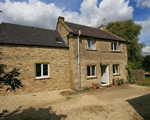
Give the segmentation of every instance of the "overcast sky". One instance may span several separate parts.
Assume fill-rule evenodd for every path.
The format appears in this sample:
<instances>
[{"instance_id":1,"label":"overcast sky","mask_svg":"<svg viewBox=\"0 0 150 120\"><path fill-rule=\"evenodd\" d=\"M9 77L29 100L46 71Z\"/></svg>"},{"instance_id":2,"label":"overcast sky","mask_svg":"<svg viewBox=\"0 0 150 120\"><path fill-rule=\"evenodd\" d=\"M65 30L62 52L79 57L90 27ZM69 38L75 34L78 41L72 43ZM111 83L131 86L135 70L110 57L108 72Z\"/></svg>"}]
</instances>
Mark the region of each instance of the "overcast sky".
<instances>
[{"instance_id":1,"label":"overcast sky","mask_svg":"<svg viewBox=\"0 0 150 120\"><path fill-rule=\"evenodd\" d=\"M141 42L146 44L146 46L143 50L143 55L150 54L150 0L0 0L0 10L2 10L4 14L0 14L0 23L2 22L6 22L19 24L39 27L51 29L56 29L56 25L58 16L62 16L66 18L64 19L71 22L78 23L94 27L98 27L102 24L107 25L108 22L119 20L119 21L131 19L134 19L135 22L142 25L142 29L141 34L139 37L140 41ZM105 21L101 21L104 19L105 17Z\"/></svg>"}]
</instances>

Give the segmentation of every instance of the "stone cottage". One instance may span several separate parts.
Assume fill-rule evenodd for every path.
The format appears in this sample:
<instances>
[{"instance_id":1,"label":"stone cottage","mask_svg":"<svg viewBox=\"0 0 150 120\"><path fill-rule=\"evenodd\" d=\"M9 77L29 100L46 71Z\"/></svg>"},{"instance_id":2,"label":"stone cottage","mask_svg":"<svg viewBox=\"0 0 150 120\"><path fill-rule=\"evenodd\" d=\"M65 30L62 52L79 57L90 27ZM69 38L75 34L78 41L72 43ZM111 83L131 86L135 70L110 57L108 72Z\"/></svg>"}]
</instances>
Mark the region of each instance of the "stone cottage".
<instances>
[{"instance_id":1,"label":"stone cottage","mask_svg":"<svg viewBox=\"0 0 150 120\"><path fill-rule=\"evenodd\" d=\"M40 91L62 89L72 88L73 89L78 89L79 82L78 77L78 42L79 30L81 31L80 40L80 62L81 88L90 87L94 82L98 83L103 86L112 84L112 78L124 78L125 82L127 73L125 66L127 63L127 47L126 45L127 41L111 33L106 30L105 26L100 26L99 28L95 28L81 25L64 21L64 17L59 17L57 23L56 30L52 30L33 27L19 25L7 23L0 23L0 50L2 54L1 56L0 63L7 65L7 70L10 70L14 68L18 68L20 73L19 78L25 86L23 89L19 89L16 93L24 93ZM5 87L1 92L4 92Z\"/></svg>"}]
</instances>

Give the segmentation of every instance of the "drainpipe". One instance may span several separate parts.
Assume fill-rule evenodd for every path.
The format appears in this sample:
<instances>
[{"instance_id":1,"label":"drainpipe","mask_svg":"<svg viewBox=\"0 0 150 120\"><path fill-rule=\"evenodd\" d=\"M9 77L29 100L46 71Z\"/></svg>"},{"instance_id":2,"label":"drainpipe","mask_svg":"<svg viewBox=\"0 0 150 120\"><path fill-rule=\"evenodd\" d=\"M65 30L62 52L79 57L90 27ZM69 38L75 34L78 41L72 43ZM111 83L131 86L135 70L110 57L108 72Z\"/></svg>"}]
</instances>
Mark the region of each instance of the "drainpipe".
<instances>
[{"instance_id":1,"label":"drainpipe","mask_svg":"<svg viewBox=\"0 0 150 120\"><path fill-rule=\"evenodd\" d=\"M79 37L81 34L81 30L79 30L78 41L78 74L79 84L78 89L81 90L81 81L80 68L80 44Z\"/></svg>"}]
</instances>

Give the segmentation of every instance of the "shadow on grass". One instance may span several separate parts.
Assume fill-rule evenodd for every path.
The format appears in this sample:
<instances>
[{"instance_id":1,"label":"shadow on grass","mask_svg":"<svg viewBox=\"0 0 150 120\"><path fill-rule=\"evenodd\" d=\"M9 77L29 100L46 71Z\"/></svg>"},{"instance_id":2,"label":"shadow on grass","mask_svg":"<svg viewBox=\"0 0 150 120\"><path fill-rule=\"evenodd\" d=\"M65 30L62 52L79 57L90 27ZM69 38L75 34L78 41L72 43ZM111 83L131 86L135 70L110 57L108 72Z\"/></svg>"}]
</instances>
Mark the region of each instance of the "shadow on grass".
<instances>
[{"instance_id":1,"label":"shadow on grass","mask_svg":"<svg viewBox=\"0 0 150 120\"><path fill-rule=\"evenodd\" d=\"M144 120L150 120L150 94L149 94L135 98L127 100L132 107L142 116Z\"/></svg>"},{"instance_id":2,"label":"shadow on grass","mask_svg":"<svg viewBox=\"0 0 150 120\"><path fill-rule=\"evenodd\" d=\"M5 115L5 112L4 114L2 113L1 112L0 119L1 120L63 120L68 116L66 115L57 115L56 112L52 111L52 108L51 107L47 108L42 108L36 109L31 107L31 108L26 109L22 111L20 111L21 105L20 107L16 109L16 110L11 113Z\"/></svg>"}]
</instances>

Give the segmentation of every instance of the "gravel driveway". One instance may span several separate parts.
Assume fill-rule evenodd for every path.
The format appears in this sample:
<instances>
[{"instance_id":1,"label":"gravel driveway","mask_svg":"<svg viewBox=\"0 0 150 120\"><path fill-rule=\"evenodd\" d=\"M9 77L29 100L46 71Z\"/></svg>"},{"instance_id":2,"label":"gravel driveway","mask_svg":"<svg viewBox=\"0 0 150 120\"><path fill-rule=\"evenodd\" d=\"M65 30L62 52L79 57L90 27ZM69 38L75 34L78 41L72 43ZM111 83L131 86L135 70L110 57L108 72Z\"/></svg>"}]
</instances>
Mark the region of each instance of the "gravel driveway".
<instances>
[{"instance_id":1,"label":"gravel driveway","mask_svg":"<svg viewBox=\"0 0 150 120\"><path fill-rule=\"evenodd\" d=\"M134 85L125 85L121 86L104 87L100 89L94 90L93 89L85 91L80 91L76 93L71 93L59 91L50 91L34 93L18 95L0 96L0 113L5 112L8 112L0 115L0 120L143 120L150 119L150 87L145 87Z\"/></svg>"}]
</instances>

